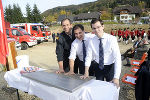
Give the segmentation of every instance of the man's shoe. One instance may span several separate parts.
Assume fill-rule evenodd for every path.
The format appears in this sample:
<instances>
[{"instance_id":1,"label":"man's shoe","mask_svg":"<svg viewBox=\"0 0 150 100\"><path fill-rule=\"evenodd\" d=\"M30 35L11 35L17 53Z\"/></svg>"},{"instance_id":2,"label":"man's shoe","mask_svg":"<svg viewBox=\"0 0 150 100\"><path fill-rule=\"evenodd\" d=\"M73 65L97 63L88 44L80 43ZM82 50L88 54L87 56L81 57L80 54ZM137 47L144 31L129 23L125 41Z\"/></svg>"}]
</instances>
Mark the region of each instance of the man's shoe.
<instances>
[{"instance_id":1,"label":"man's shoe","mask_svg":"<svg viewBox=\"0 0 150 100\"><path fill-rule=\"evenodd\" d=\"M131 67L131 64L126 64L123 66Z\"/></svg>"}]
</instances>

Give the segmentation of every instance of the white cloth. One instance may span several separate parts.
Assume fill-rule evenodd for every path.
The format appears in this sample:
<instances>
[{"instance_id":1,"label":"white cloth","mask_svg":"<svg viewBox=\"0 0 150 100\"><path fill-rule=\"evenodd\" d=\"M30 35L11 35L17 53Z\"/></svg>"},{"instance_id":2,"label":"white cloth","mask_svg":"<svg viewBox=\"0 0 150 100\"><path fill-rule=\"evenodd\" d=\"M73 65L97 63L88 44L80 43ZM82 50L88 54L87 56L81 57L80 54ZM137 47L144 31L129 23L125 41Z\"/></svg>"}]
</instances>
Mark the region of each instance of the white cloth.
<instances>
[{"instance_id":1,"label":"white cloth","mask_svg":"<svg viewBox=\"0 0 150 100\"><path fill-rule=\"evenodd\" d=\"M5 76L5 80L6 80L9 86L28 92L30 94L35 95L44 100L118 100L119 94L119 92L116 87L113 83L105 82L106 81L92 80L90 81L83 86L72 93L64 91L60 89L45 85L46 84L39 83L35 81L31 80L20 75L18 69L14 69L16 70L13 70L6 72Z\"/></svg>"},{"instance_id":2,"label":"white cloth","mask_svg":"<svg viewBox=\"0 0 150 100\"><path fill-rule=\"evenodd\" d=\"M23 91L28 92L30 81L30 80L26 78L21 76L20 71L20 69L13 69L15 70L7 71L4 76L4 77L10 87L13 87Z\"/></svg>"},{"instance_id":3,"label":"white cloth","mask_svg":"<svg viewBox=\"0 0 150 100\"><path fill-rule=\"evenodd\" d=\"M115 66L114 73L114 78L115 78L119 79L121 71L121 56L120 51L116 37L113 36L109 34L105 33L104 34L102 38L103 47L104 55L104 65L109 65L113 63L114 63L114 68ZM87 55L85 59L85 66L89 67L91 63L92 60L95 60L98 64L99 62L99 42L100 42L98 37L95 34L95 38L94 36L89 43L89 45L87 49Z\"/></svg>"},{"instance_id":4,"label":"white cloth","mask_svg":"<svg viewBox=\"0 0 150 100\"><path fill-rule=\"evenodd\" d=\"M76 38L71 45L71 49L69 59L71 59L75 60L76 58L76 56L78 56L81 62L82 60L83 62L83 45L82 47L83 42L80 40ZM88 47L89 40L96 35L90 33L86 33L85 35L84 33L84 40L83 38L85 45L85 47Z\"/></svg>"},{"instance_id":5,"label":"white cloth","mask_svg":"<svg viewBox=\"0 0 150 100\"><path fill-rule=\"evenodd\" d=\"M20 73L20 69L16 68L18 69L10 70L12 71L7 71L4 76L5 79L10 87L13 87L23 91L28 92L30 84L30 80L28 78L22 77ZM40 67L39 71L45 70L46 69L41 69Z\"/></svg>"},{"instance_id":6,"label":"white cloth","mask_svg":"<svg viewBox=\"0 0 150 100\"><path fill-rule=\"evenodd\" d=\"M117 90L116 86L113 85L113 83L109 83L104 81L96 80L92 80L92 81L72 93L67 92L53 87L48 86L38 83L34 81L31 82L31 85L29 91L30 94L33 94L43 99L44 100L118 100L119 95L119 91Z\"/></svg>"}]
</instances>

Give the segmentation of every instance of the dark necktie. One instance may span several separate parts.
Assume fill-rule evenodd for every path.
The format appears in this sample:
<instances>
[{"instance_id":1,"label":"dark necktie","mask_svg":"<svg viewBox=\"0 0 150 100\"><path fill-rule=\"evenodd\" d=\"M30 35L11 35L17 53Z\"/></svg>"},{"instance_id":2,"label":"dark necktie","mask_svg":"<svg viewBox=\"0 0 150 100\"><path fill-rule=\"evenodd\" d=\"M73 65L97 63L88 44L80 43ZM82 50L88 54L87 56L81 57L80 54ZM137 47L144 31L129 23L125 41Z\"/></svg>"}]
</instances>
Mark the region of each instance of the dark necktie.
<instances>
[{"instance_id":1,"label":"dark necktie","mask_svg":"<svg viewBox=\"0 0 150 100\"><path fill-rule=\"evenodd\" d=\"M84 44L85 40L82 40L83 53L83 62L85 63L86 51L85 42Z\"/></svg>"},{"instance_id":2,"label":"dark necktie","mask_svg":"<svg viewBox=\"0 0 150 100\"><path fill-rule=\"evenodd\" d=\"M102 44L103 46L102 42L102 38L98 39L100 40L99 47L99 68L102 69L104 68L104 55L103 48Z\"/></svg>"}]
</instances>

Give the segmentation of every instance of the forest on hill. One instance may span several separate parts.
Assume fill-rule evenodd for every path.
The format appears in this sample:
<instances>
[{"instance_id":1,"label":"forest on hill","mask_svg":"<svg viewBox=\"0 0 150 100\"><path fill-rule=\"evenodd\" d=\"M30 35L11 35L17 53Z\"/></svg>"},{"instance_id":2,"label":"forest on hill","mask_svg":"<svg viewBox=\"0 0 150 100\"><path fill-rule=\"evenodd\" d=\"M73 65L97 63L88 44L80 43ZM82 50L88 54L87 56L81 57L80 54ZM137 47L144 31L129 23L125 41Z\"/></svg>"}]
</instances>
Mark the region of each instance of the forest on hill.
<instances>
[{"instance_id":1,"label":"forest on hill","mask_svg":"<svg viewBox=\"0 0 150 100\"><path fill-rule=\"evenodd\" d=\"M150 8L150 0L131 0L133 1L129 0L96 0L98 1L86 3L78 5L74 5L64 6L58 7L51 9L49 9L42 13L42 15L46 17L52 15L56 16L60 14L60 15L63 14L72 15L76 15L80 13L86 13L90 11L90 12L99 11L97 12L102 11L106 11L111 12L113 8L114 9L116 7L123 5L139 6L141 9Z\"/></svg>"},{"instance_id":2,"label":"forest on hill","mask_svg":"<svg viewBox=\"0 0 150 100\"><path fill-rule=\"evenodd\" d=\"M33 10L28 3L26 6L26 16L23 16L21 9L18 4L9 5L4 9L4 13L5 21L7 21L11 23L15 23L30 22L34 22L39 23L37 22L50 23L54 23L56 22L59 15L63 15L72 16L77 15L81 13L96 12L101 12L101 19L104 20L113 20L114 17L113 13L113 9L116 7L127 5L136 6L140 7L142 10L142 14L139 16L143 17L148 16L148 13L146 12L150 12L150 0L114 0L96 0L98 1L85 3L78 5L60 6L55 8L46 10L46 11L41 14L39 9L37 8L36 3L33 7Z\"/></svg>"}]
</instances>

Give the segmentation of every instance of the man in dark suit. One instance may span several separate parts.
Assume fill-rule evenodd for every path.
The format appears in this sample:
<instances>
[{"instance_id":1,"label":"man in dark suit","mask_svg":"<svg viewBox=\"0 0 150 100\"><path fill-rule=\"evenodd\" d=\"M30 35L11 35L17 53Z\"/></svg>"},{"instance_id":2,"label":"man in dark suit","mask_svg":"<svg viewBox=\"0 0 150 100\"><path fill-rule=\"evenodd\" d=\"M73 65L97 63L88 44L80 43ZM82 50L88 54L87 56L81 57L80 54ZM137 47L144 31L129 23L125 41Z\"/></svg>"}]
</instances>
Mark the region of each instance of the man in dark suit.
<instances>
[{"instance_id":1,"label":"man in dark suit","mask_svg":"<svg viewBox=\"0 0 150 100\"><path fill-rule=\"evenodd\" d=\"M138 76L136 81L135 90L135 94L136 100L149 100L150 94L150 48L147 53L148 53L148 55L147 60L143 62L140 66L140 68L135 75L136 76Z\"/></svg>"},{"instance_id":2,"label":"man in dark suit","mask_svg":"<svg viewBox=\"0 0 150 100\"><path fill-rule=\"evenodd\" d=\"M63 30L62 34L61 32L57 41L56 52L59 68L58 72L57 70L56 73L61 73L68 72L69 70L69 58L68 58L70 54L71 44L74 40L75 38L74 34L72 32L72 24L70 19L66 18L67 19L63 19L61 22L61 25Z\"/></svg>"},{"instance_id":3,"label":"man in dark suit","mask_svg":"<svg viewBox=\"0 0 150 100\"><path fill-rule=\"evenodd\" d=\"M53 43L55 43L55 33L52 33Z\"/></svg>"}]
</instances>

